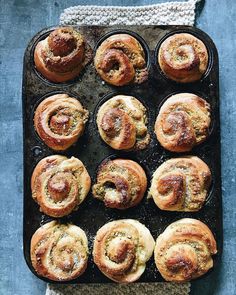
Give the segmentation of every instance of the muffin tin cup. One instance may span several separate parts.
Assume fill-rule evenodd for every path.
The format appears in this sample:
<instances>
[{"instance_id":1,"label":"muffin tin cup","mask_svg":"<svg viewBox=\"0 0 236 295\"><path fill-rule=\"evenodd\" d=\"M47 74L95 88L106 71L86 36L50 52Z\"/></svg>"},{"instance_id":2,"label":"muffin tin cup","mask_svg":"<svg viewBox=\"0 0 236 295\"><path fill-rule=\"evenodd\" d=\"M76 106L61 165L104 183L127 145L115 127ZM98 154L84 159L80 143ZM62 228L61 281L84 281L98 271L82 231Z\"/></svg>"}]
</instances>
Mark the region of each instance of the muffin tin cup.
<instances>
[{"instance_id":1,"label":"muffin tin cup","mask_svg":"<svg viewBox=\"0 0 236 295\"><path fill-rule=\"evenodd\" d=\"M157 207L152 199L147 199L147 191L141 203L134 207L124 210L106 208L104 203L94 198L91 191L77 210L64 218L58 218L62 222L70 222L80 227L86 232L89 243L89 257L88 266L84 274L72 281L56 283L106 283L111 281L101 273L93 262L92 254L93 242L97 230L109 221L124 218L130 218L137 219L149 229L155 240L170 223L185 217L196 218L206 223L214 233L218 247L218 254L213 257L215 265L212 271L208 272L205 276L211 276L222 252L222 222L221 191L220 152L220 135L218 61L217 52L213 43L206 34L197 29L183 26L120 26L116 27L82 26L77 28L81 32L92 48L96 49L102 41L114 33L127 33L138 39L148 56L149 77L147 81L138 85L134 84L118 87L103 82L97 73L92 62L86 66L83 72L77 79L66 83L51 83L36 73L34 66L33 53L36 43L50 33L54 28L47 28L37 34L31 41L25 51L22 95L23 111L24 165L24 253L25 259L31 271L38 277L32 266L30 256L30 243L33 233L43 224L53 219L39 211L39 207L32 198L30 183L32 173L37 163L43 158L53 154L62 154L68 157L75 156L83 162L89 173L94 184L96 180L97 170L103 160L111 158L124 158L134 160L144 168L148 179L148 190L153 172L167 159L188 155L196 155L209 165L213 178L206 202L199 212L178 212L162 211ZM160 107L169 96L183 92L187 92L196 94L204 98L211 104L212 116L212 122L211 133L208 139L188 153L174 153L162 148L158 142L154 133L154 126ZM148 120L148 129L152 139L146 149L139 151L117 151L108 146L100 137L96 124L96 116L99 107L110 98L117 94L133 96L143 103L147 110ZM56 93L66 93L78 99L89 112L89 120L86 124L84 135L75 144L65 151L54 151L46 146L39 137L34 129L33 122L34 112L39 103L44 99ZM195 83L184 84L176 83L165 78L157 68L155 57L155 50L160 42L169 35L178 32L186 32L197 35L207 46L211 59L211 65L207 74L203 79ZM164 281L156 267L152 256L139 282L153 282ZM41 277L44 281L54 283L54 281Z\"/></svg>"}]
</instances>

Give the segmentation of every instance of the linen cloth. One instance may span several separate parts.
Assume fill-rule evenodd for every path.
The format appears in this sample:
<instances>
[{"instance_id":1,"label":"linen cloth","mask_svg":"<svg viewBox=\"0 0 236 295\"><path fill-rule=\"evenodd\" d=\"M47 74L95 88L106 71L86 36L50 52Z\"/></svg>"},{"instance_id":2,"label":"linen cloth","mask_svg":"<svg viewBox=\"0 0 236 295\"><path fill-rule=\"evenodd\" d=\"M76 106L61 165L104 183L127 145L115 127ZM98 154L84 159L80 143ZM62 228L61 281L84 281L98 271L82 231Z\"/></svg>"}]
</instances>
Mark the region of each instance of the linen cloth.
<instances>
[{"instance_id":1,"label":"linen cloth","mask_svg":"<svg viewBox=\"0 0 236 295\"><path fill-rule=\"evenodd\" d=\"M82 5L70 7L64 10L60 16L60 25L120 25L124 24L129 25L194 25L196 3L201 0L190 0L183 2L169 2L144 6L90 6L82 6ZM86 284L70 285L48 284L47 286L46 295L77 295L81 294L92 295L94 294L99 295L111 295L115 294L120 295L124 294L149 295L155 294L156 295L187 295L190 291L190 283L181 284L171 283L158 283L146 283L122 284L116 284L112 283L106 284Z\"/></svg>"},{"instance_id":2,"label":"linen cloth","mask_svg":"<svg viewBox=\"0 0 236 295\"><path fill-rule=\"evenodd\" d=\"M64 10L60 17L60 24L65 25L117 25L121 24L132 25L193 25L195 20L195 10L196 4L200 0L190 0L186 2L169 2L151 5L143 6L78 6L70 7Z\"/></svg>"}]
</instances>

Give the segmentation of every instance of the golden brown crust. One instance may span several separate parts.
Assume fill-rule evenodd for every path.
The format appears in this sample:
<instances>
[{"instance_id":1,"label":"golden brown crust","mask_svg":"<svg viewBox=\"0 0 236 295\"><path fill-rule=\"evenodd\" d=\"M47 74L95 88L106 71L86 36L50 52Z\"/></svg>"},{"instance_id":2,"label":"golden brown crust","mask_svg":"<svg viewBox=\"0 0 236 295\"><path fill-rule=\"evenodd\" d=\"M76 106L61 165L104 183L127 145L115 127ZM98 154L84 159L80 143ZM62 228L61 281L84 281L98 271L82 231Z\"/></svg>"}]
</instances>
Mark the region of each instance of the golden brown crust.
<instances>
[{"instance_id":1,"label":"golden brown crust","mask_svg":"<svg viewBox=\"0 0 236 295\"><path fill-rule=\"evenodd\" d=\"M45 158L40 161L35 168L32 175L31 182L32 197L39 205L41 211L50 216L55 217L61 217L69 214L74 210L76 210L79 204L81 204L89 192L91 184L91 179L86 169L81 161L73 157L69 159L64 156L54 155Z\"/></svg>"},{"instance_id":2,"label":"golden brown crust","mask_svg":"<svg viewBox=\"0 0 236 295\"><path fill-rule=\"evenodd\" d=\"M179 93L168 98L161 108L157 117L155 125L155 132L158 140L165 149L175 152L184 152L189 151L196 145L205 141L209 134L209 129L211 120L210 115L210 105L205 100L194 94L186 93Z\"/></svg>"},{"instance_id":3,"label":"golden brown crust","mask_svg":"<svg viewBox=\"0 0 236 295\"><path fill-rule=\"evenodd\" d=\"M150 141L150 136L148 132L147 125L147 113L146 109L140 101L133 97L129 96L122 95L118 95L113 97L107 101L99 108L97 116L97 124L100 135L105 142L113 148L119 150L138 150L146 148Z\"/></svg>"},{"instance_id":4,"label":"golden brown crust","mask_svg":"<svg viewBox=\"0 0 236 295\"><path fill-rule=\"evenodd\" d=\"M87 110L83 108L79 101L77 99L70 97L66 94L57 94L47 98L40 103L37 108L35 112L34 119L34 125L37 132L40 137L45 143L47 145L54 150L64 150L68 148L78 140L78 139L83 133L89 114Z\"/></svg>"},{"instance_id":5,"label":"golden brown crust","mask_svg":"<svg viewBox=\"0 0 236 295\"><path fill-rule=\"evenodd\" d=\"M163 210L174 211L196 211L200 210L205 201L208 190L211 183L211 173L209 168L200 158L193 156L171 159L165 162L154 172L149 193L158 207Z\"/></svg>"},{"instance_id":6,"label":"golden brown crust","mask_svg":"<svg viewBox=\"0 0 236 295\"><path fill-rule=\"evenodd\" d=\"M142 199L146 190L147 186L147 180L145 172L139 164L131 160L123 159L116 159L114 160L109 160L101 165L98 172L97 176L97 180L93 187L93 193L94 197L99 199L103 201L107 207L121 209L126 209L137 205Z\"/></svg>"},{"instance_id":7,"label":"golden brown crust","mask_svg":"<svg viewBox=\"0 0 236 295\"><path fill-rule=\"evenodd\" d=\"M109 37L104 41L101 44L97 49L94 61L96 69L101 78L110 84L117 86L125 85L131 83L141 83L145 81L148 77L148 72L146 66L145 55L142 47L138 40L128 34L116 34Z\"/></svg>"},{"instance_id":8,"label":"golden brown crust","mask_svg":"<svg viewBox=\"0 0 236 295\"><path fill-rule=\"evenodd\" d=\"M137 281L144 271L146 263L152 255L155 243L152 236L147 228L142 224L135 220L129 219L124 219L122 220L113 221L106 224L98 230L94 241L93 254L94 262L103 273L105 275L115 282L126 283Z\"/></svg>"},{"instance_id":9,"label":"golden brown crust","mask_svg":"<svg viewBox=\"0 0 236 295\"><path fill-rule=\"evenodd\" d=\"M161 69L167 77L178 82L184 83L193 82L199 80L206 71L208 64L208 53L206 47L202 41L190 34L186 33L178 33L180 34L175 34L167 38L161 45L158 54L158 61Z\"/></svg>"},{"instance_id":10,"label":"golden brown crust","mask_svg":"<svg viewBox=\"0 0 236 295\"><path fill-rule=\"evenodd\" d=\"M39 42L36 46L34 53L34 59L35 65L37 69L44 77L53 82L65 82L74 78L79 75L79 74L84 67L91 59L91 50L85 41L80 33L71 27L61 27L51 32L49 36L45 39Z\"/></svg>"},{"instance_id":11,"label":"golden brown crust","mask_svg":"<svg viewBox=\"0 0 236 295\"><path fill-rule=\"evenodd\" d=\"M40 227L33 235L31 241L31 251L30 249L32 266L39 275L55 281L68 281L76 278L84 272L87 266L88 254L88 241L85 232L77 226L70 224L60 224L55 221L52 221Z\"/></svg>"},{"instance_id":12,"label":"golden brown crust","mask_svg":"<svg viewBox=\"0 0 236 295\"><path fill-rule=\"evenodd\" d=\"M213 265L212 255L217 253L217 249L216 242L212 233L206 225L200 221L195 219L185 218L170 224L161 235L157 238L154 253L155 262L159 271L165 280L177 282L185 282L201 276L207 272Z\"/></svg>"}]
</instances>

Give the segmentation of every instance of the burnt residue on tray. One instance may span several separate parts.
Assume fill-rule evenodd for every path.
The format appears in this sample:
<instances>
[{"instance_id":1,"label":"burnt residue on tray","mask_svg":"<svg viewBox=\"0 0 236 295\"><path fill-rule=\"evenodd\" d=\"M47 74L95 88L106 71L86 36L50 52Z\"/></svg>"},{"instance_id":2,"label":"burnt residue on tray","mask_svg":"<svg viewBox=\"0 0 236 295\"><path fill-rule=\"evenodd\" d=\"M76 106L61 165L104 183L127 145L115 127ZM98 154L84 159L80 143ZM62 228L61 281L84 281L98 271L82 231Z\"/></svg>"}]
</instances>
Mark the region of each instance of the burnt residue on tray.
<instances>
[{"instance_id":1,"label":"burnt residue on tray","mask_svg":"<svg viewBox=\"0 0 236 295\"><path fill-rule=\"evenodd\" d=\"M98 166L105 159L110 157L129 158L135 160L143 167L147 174L149 185L153 173L159 165L168 159L185 155L196 155L208 164L212 172L213 182L205 204L199 212L171 212L159 210L152 199L147 199L147 194L138 206L125 210L121 210L106 208L103 203L95 199L90 192L84 202L80 205L79 209L60 221L65 222L71 222L81 227L88 236L90 253L88 267L84 274L77 279L68 283L101 283L110 281L97 268L92 259L92 248L94 236L99 228L109 221L124 218L131 218L136 219L145 224L150 230L155 239L171 223L184 217L190 217L198 219L206 223L214 233L218 246L218 253L214 258L215 264L219 259L222 248L222 226L220 154L220 136L218 58L216 49L211 39L204 33L196 28L181 26L125 26L111 27L83 26L78 28L84 36L91 47L95 49L103 39L104 35L108 36L116 32L133 32L133 36L138 36L148 56L149 70L149 78L145 83L138 85L130 85L119 87L109 85L101 80L92 62L86 67L78 78L67 83L52 83L43 78L34 67L33 54L36 43L46 37L54 28L47 28L38 33L30 42L25 52L23 78L23 97L24 149L24 253L27 264L33 273L37 275L32 267L30 257L30 241L33 234L41 225L53 219L39 212L39 207L32 198L30 186L31 175L36 164L43 158L50 155L60 153L69 157L74 156L80 159L85 165L94 183ZM213 121L209 138L203 143L197 146L190 152L182 154L178 153L173 153L163 149L157 141L154 132L154 125L158 111L165 100L171 95L180 92L187 92L199 94L211 104L212 115ZM151 137L151 142L145 150L129 152L115 151L103 142L100 137L95 123L97 110L100 105L112 96L119 94L131 95L140 100L147 107L149 121L148 126ZM56 93L67 93L77 98L90 113L88 122L83 135L77 143L64 152L56 152L47 147L41 140L34 129L33 120L35 108L43 99ZM182 84L171 81L164 76L158 68L156 58L160 42L170 35L177 32L189 32L200 38L207 46L209 57L209 64L207 72L200 81L194 83ZM156 268L153 257L147 264L146 270L139 281L144 282L164 281ZM40 278L46 281L51 282L47 279Z\"/></svg>"}]
</instances>

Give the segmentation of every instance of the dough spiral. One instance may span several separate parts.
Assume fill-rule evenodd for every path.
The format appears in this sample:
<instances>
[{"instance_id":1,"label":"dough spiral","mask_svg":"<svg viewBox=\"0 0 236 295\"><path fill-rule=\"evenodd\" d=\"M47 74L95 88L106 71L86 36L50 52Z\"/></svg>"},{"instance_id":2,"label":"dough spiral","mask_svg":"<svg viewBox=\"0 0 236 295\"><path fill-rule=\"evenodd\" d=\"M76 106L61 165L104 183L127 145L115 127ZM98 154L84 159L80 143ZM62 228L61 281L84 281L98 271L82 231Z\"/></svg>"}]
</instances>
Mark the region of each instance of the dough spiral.
<instances>
[{"instance_id":1,"label":"dough spiral","mask_svg":"<svg viewBox=\"0 0 236 295\"><path fill-rule=\"evenodd\" d=\"M69 159L64 156L58 155L53 155L42 159L36 166L32 175L31 182L32 198L39 204L41 211L50 216L55 217L61 217L69 214L74 210L76 210L79 204L81 204L89 192L91 184L91 179L86 169L83 164L79 159L72 157Z\"/></svg>"},{"instance_id":2,"label":"dough spiral","mask_svg":"<svg viewBox=\"0 0 236 295\"><path fill-rule=\"evenodd\" d=\"M101 165L98 172L96 184L93 187L93 193L94 197L99 199L103 201L107 207L121 209L126 209L137 205L142 199L146 190L147 184L147 180L145 172L139 164L131 160L123 159L117 159L113 160L109 160Z\"/></svg>"},{"instance_id":3,"label":"dough spiral","mask_svg":"<svg viewBox=\"0 0 236 295\"><path fill-rule=\"evenodd\" d=\"M88 241L85 232L77 226L70 224L61 224L55 221L52 221L40 227L33 235L31 241L31 258L32 264L35 270L39 275L55 281L68 281L76 278L84 272L87 266L88 254Z\"/></svg>"},{"instance_id":4,"label":"dough spiral","mask_svg":"<svg viewBox=\"0 0 236 295\"><path fill-rule=\"evenodd\" d=\"M154 252L155 262L159 271L165 280L177 282L185 282L201 276L207 272L213 265L212 255L217 254L217 249L216 242L212 233L206 225L200 221L195 219L185 218L170 224L161 235L157 238Z\"/></svg>"},{"instance_id":5,"label":"dough spiral","mask_svg":"<svg viewBox=\"0 0 236 295\"><path fill-rule=\"evenodd\" d=\"M211 181L211 173L209 168L200 158L193 156L177 158L168 160L158 167L156 171L154 172L149 193L158 207L163 210L174 211L196 211L200 210L205 201L206 197Z\"/></svg>"},{"instance_id":6,"label":"dough spiral","mask_svg":"<svg viewBox=\"0 0 236 295\"><path fill-rule=\"evenodd\" d=\"M158 61L161 69L167 77L178 82L185 83L200 80L202 76L206 71L208 64L208 54L207 49L203 42L194 36L190 34L186 33L179 33L171 36L164 40L160 47L158 54Z\"/></svg>"},{"instance_id":7,"label":"dough spiral","mask_svg":"<svg viewBox=\"0 0 236 295\"><path fill-rule=\"evenodd\" d=\"M186 93L179 93L168 98L162 106L157 117L155 124L155 132L158 140L165 149L175 152L183 152L190 151L194 146L203 142L208 137L211 120L210 111L210 105L205 100L194 94Z\"/></svg>"},{"instance_id":8,"label":"dough spiral","mask_svg":"<svg viewBox=\"0 0 236 295\"><path fill-rule=\"evenodd\" d=\"M141 83L148 79L148 73L146 65L144 50L138 40L132 36L128 34L115 34L105 39L97 49L94 61L96 70L103 80L110 84L117 86L122 86L131 83Z\"/></svg>"},{"instance_id":9,"label":"dough spiral","mask_svg":"<svg viewBox=\"0 0 236 295\"><path fill-rule=\"evenodd\" d=\"M40 137L45 143L48 146L54 150L65 150L77 141L79 137L83 134L87 120L88 120L89 112L83 108L81 104L77 99L73 98L66 94L57 94L47 98L40 103L37 108L35 112L34 119L34 125L37 132Z\"/></svg>"},{"instance_id":10,"label":"dough spiral","mask_svg":"<svg viewBox=\"0 0 236 295\"><path fill-rule=\"evenodd\" d=\"M44 77L53 82L65 82L74 79L91 59L92 55L91 49L85 41L82 35L75 29L71 27L60 27L51 32L47 38L39 42L36 46L34 53L34 60L36 69L41 73Z\"/></svg>"},{"instance_id":11,"label":"dough spiral","mask_svg":"<svg viewBox=\"0 0 236 295\"><path fill-rule=\"evenodd\" d=\"M94 243L93 254L94 262L103 273L105 275L114 281L122 283L129 283L138 280L144 271L146 263L152 255L155 243L152 236L146 227L138 221L130 219L125 219L121 220L113 221L106 224L101 228L97 232Z\"/></svg>"},{"instance_id":12,"label":"dough spiral","mask_svg":"<svg viewBox=\"0 0 236 295\"><path fill-rule=\"evenodd\" d=\"M150 136L148 132L147 123L147 113L146 109L140 101L135 98L131 96L119 95L113 97L104 103L99 109L97 115L97 124L100 135L104 141L114 149L119 150L140 150L146 148L150 141Z\"/></svg>"}]
</instances>

